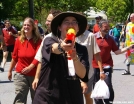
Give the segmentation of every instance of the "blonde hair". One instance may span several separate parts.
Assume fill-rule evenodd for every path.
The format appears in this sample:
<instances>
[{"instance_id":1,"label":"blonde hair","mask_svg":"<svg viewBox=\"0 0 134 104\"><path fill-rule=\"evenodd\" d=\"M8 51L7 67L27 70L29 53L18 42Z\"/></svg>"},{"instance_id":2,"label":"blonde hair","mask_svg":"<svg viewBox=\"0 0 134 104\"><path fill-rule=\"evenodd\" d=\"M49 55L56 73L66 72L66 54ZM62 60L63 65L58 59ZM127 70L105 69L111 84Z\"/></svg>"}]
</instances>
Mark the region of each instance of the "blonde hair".
<instances>
[{"instance_id":1,"label":"blonde hair","mask_svg":"<svg viewBox=\"0 0 134 104\"><path fill-rule=\"evenodd\" d=\"M40 36L38 28L35 24L33 19L29 17L27 17L23 20L25 21L28 20L32 25L33 28L32 33L32 37L35 44L40 38L41 40L41 36ZM26 37L23 27L22 27L20 36L19 40L20 38L21 43L23 43L26 38ZM24 21L23 24L24 26Z\"/></svg>"}]
</instances>

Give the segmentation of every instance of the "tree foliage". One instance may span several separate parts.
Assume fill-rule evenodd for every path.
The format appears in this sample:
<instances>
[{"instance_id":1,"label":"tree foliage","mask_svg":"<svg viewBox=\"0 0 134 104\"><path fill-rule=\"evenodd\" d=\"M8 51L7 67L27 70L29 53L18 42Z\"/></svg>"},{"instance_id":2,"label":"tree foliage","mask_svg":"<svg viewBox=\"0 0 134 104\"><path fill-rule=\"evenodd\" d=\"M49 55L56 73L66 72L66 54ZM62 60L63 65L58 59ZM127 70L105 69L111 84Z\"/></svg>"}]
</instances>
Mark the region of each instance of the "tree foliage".
<instances>
[{"instance_id":1,"label":"tree foliage","mask_svg":"<svg viewBox=\"0 0 134 104\"><path fill-rule=\"evenodd\" d=\"M108 17L108 19L112 20L110 21L118 22L122 22L122 20L125 20L128 14L126 11L127 5L125 1L121 0L98 0L96 3L96 7L101 10L104 10L106 13Z\"/></svg>"},{"instance_id":2,"label":"tree foliage","mask_svg":"<svg viewBox=\"0 0 134 104\"><path fill-rule=\"evenodd\" d=\"M133 0L33 0L34 4L34 15L35 19L37 19L43 23L45 22L45 19L47 15L49 10L52 8L58 9L62 11L72 11L83 12L89 8L90 6L95 7L101 10L104 10L106 13L108 17L111 21L117 22L121 22L125 20L128 14L133 12L134 11ZM11 19L20 20L22 21L25 17L29 16L29 6L28 1L30 0L0 0L0 4L3 6L0 5L0 20L8 18Z\"/></svg>"}]
</instances>

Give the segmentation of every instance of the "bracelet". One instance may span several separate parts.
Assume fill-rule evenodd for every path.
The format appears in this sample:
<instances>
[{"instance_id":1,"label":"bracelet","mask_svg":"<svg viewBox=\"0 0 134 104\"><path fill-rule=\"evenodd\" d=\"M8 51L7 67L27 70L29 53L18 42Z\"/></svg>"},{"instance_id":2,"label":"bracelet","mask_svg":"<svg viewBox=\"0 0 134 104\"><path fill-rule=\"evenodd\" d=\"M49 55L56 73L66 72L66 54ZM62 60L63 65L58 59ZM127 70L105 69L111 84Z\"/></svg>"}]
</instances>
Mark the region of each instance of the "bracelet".
<instances>
[{"instance_id":1,"label":"bracelet","mask_svg":"<svg viewBox=\"0 0 134 104\"><path fill-rule=\"evenodd\" d=\"M76 58L72 60L75 62L76 62L80 59L76 56Z\"/></svg>"},{"instance_id":2,"label":"bracelet","mask_svg":"<svg viewBox=\"0 0 134 104\"><path fill-rule=\"evenodd\" d=\"M104 74L104 71L103 71L101 72L100 73L100 74Z\"/></svg>"},{"instance_id":3,"label":"bracelet","mask_svg":"<svg viewBox=\"0 0 134 104\"><path fill-rule=\"evenodd\" d=\"M79 59L78 57L76 60L73 61L75 62L79 61Z\"/></svg>"},{"instance_id":4,"label":"bracelet","mask_svg":"<svg viewBox=\"0 0 134 104\"><path fill-rule=\"evenodd\" d=\"M59 43L58 45L58 49L62 54L64 51L61 46L61 43Z\"/></svg>"}]
</instances>

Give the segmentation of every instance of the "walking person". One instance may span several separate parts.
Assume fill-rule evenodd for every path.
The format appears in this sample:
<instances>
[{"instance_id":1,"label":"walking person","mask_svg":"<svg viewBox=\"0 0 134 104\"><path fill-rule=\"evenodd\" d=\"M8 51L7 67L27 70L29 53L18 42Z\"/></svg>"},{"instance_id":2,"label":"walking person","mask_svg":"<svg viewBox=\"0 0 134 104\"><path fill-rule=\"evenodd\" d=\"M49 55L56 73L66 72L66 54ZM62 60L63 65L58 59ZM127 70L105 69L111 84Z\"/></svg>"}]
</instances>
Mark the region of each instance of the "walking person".
<instances>
[{"instance_id":1,"label":"walking person","mask_svg":"<svg viewBox=\"0 0 134 104\"><path fill-rule=\"evenodd\" d=\"M126 36L125 42L125 46L130 46L132 41L133 43L134 41L134 14L133 12L130 16L130 21L132 22L127 23L126 27L125 36L126 34L125 38ZM131 73L130 72L130 62L129 58L128 58L130 53L126 53L126 64L127 68L125 70L122 74L123 75L130 75L131 74L133 77L134 74ZM129 49L131 50L127 50L131 52L132 51L134 51L134 49Z\"/></svg>"},{"instance_id":2,"label":"walking person","mask_svg":"<svg viewBox=\"0 0 134 104\"><path fill-rule=\"evenodd\" d=\"M45 36L44 42L42 50L42 63L41 72L39 80L34 99L33 104L61 104L84 104L83 102L83 98L82 91L80 83L79 78L87 83L88 79L88 78L87 74L89 69L88 54L86 47L74 42L70 43L66 43L66 36L68 29L72 28L74 29L76 33L76 37L82 34L85 30L87 25L87 21L86 17L80 14L71 12L63 12L58 15L52 20L51 25L52 34ZM68 57L71 57L72 60L68 60L67 56ZM68 53L69 50L72 50L72 53ZM73 71L72 73L69 71Z\"/></svg>"},{"instance_id":3,"label":"walking person","mask_svg":"<svg viewBox=\"0 0 134 104\"><path fill-rule=\"evenodd\" d=\"M90 65L90 69L88 75L88 79L89 79L87 83L86 83L82 81L81 80L81 85L83 89L84 96L85 98L86 104L93 104L93 102L92 98L90 98L91 93L93 88L94 72L94 70L92 66L93 55L94 56L95 56L96 61L97 60L100 70L100 72L104 72L103 71L100 55L100 50L96 42L96 41L95 37L93 33L88 31L88 27L87 25L87 30L80 36L76 38L76 41L81 44L87 47L88 51L89 63L91 63ZM103 73L100 74L100 79L104 80L105 76L105 74Z\"/></svg>"},{"instance_id":4,"label":"walking person","mask_svg":"<svg viewBox=\"0 0 134 104\"><path fill-rule=\"evenodd\" d=\"M126 30L127 24L131 21L126 20L124 25L122 29L122 35L121 33L122 37L121 35L122 39L122 46L124 49L125 45L126 35Z\"/></svg>"},{"instance_id":5,"label":"walking person","mask_svg":"<svg viewBox=\"0 0 134 104\"><path fill-rule=\"evenodd\" d=\"M112 33L113 31L113 36L116 43L119 48L120 46L120 39L119 41L121 33L121 29L119 24L116 24L115 28L114 26Z\"/></svg>"},{"instance_id":6,"label":"walking person","mask_svg":"<svg viewBox=\"0 0 134 104\"><path fill-rule=\"evenodd\" d=\"M36 67L38 63L38 61L34 59L36 53L41 43L41 37L35 24L33 19L28 17L24 19L23 26L24 27L22 27L20 36L16 39L14 50L12 55L12 59L8 73L8 79L11 80L12 78L12 71L15 66L14 82L15 88L15 93L16 95L13 104L26 104L27 100L27 96L30 89L31 97L32 101L33 100L35 92L32 88L32 82L33 82L36 71Z\"/></svg>"},{"instance_id":7,"label":"walking person","mask_svg":"<svg viewBox=\"0 0 134 104\"><path fill-rule=\"evenodd\" d=\"M1 46L0 46L2 50L6 51L4 50L6 50L6 45L4 40L2 31L2 27L0 27L0 34Z\"/></svg>"},{"instance_id":8,"label":"walking person","mask_svg":"<svg viewBox=\"0 0 134 104\"><path fill-rule=\"evenodd\" d=\"M3 37L2 28L0 28L0 42L1 40L0 46L0 50L5 51L7 48ZM1 71L3 71L1 67L0 70Z\"/></svg>"},{"instance_id":9,"label":"walking person","mask_svg":"<svg viewBox=\"0 0 134 104\"><path fill-rule=\"evenodd\" d=\"M95 99L95 103L98 104L112 104L114 99L114 92L112 84L112 76L113 68L112 70L113 66L113 60L111 55L111 51L112 51L117 55L125 52L133 46L131 44L130 46L120 49L119 49L114 40L109 34L109 24L107 20L103 19L99 22L100 31L95 34L96 40L97 43L101 51L100 50L100 55L102 60L103 72L100 72L99 66L97 60L96 62L95 58L93 58L93 62L92 62L94 70L94 86L95 84L99 79L100 81L100 74L104 73L106 74L106 78L104 80L108 86L110 93L110 98L108 99Z\"/></svg>"},{"instance_id":10,"label":"walking person","mask_svg":"<svg viewBox=\"0 0 134 104\"><path fill-rule=\"evenodd\" d=\"M34 80L32 84L34 91L36 89L39 79L41 69L42 55L42 49L45 37L44 35L44 37L38 50L35 56L35 59L38 60L39 63L38 64L37 69ZM61 14L61 11L54 9L52 9L50 10L45 23L47 29L48 31L49 29L48 34L45 34L47 35L52 34L51 29L50 25L51 27L51 22L55 16L57 16L60 12Z\"/></svg>"},{"instance_id":11,"label":"walking person","mask_svg":"<svg viewBox=\"0 0 134 104\"><path fill-rule=\"evenodd\" d=\"M49 14L47 18L45 23L46 27L45 35L49 35L47 34L51 33L51 29L50 25L51 27L51 22L54 17L61 12L60 10L52 9L49 11Z\"/></svg>"},{"instance_id":12,"label":"walking person","mask_svg":"<svg viewBox=\"0 0 134 104\"><path fill-rule=\"evenodd\" d=\"M2 29L3 36L4 38L5 44L7 48L6 50L3 50L3 58L1 64L0 70L3 72L4 72L4 68L6 63L9 52L11 52L11 54L12 54L14 47L15 41L15 37L17 37L17 32L11 25L10 21L9 20L5 20L4 22L5 26L6 27Z\"/></svg>"},{"instance_id":13,"label":"walking person","mask_svg":"<svg viewBox=\"0 0 134 104\"><path fill-rule=\"evenodd\" d=\"M99 25L99 23L102 18L101 16L97 16L96 18L95 16L96 23L93 27L93 33L97 33L100 29L98 23Z\"/></svg>"}]
</instances>

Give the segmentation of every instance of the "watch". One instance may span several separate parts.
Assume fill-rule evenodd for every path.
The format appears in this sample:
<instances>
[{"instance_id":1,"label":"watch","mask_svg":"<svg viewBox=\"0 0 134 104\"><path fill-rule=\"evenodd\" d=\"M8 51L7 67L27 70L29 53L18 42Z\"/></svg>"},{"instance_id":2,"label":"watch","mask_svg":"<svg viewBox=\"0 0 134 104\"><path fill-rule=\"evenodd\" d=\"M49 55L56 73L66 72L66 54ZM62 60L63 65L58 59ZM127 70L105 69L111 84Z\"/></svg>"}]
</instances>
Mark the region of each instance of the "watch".
<instances>
[{"instance_id":1,"label":"watch","mask_svg":"<svg viewBox=\"0 0 134 104\"><path fill-rule=\"evenodd\" d=\"M64 51L61 46L61 43L59 43L58 45L58 49L62 54Z\"/></svg>"}]
</instances>

